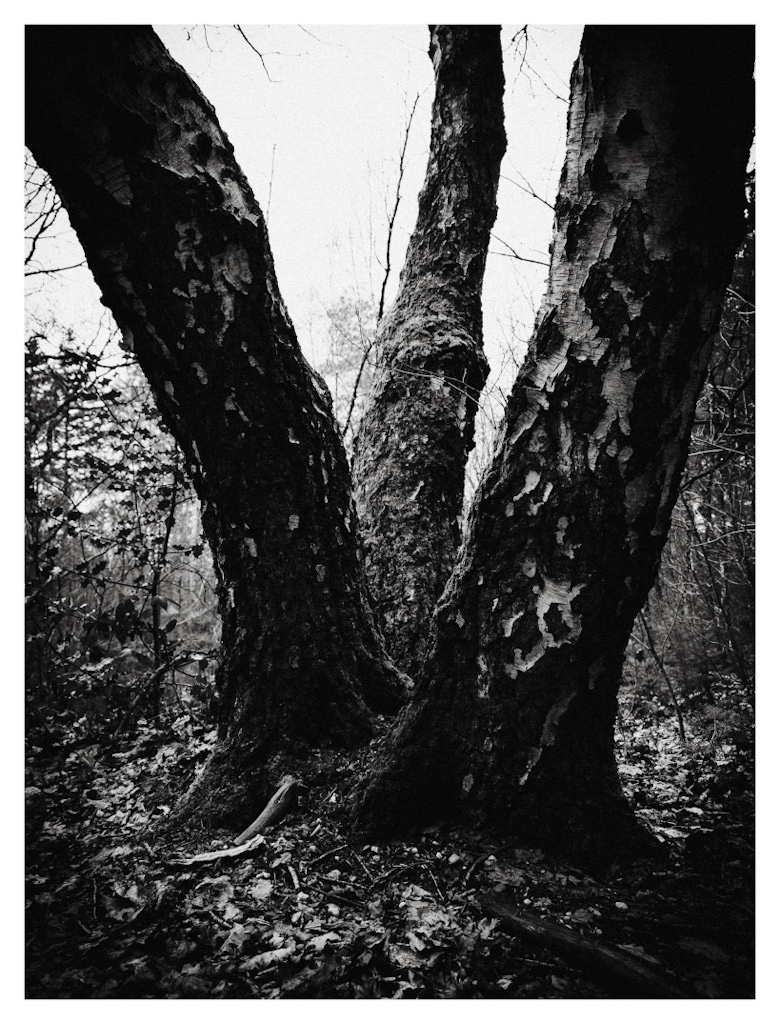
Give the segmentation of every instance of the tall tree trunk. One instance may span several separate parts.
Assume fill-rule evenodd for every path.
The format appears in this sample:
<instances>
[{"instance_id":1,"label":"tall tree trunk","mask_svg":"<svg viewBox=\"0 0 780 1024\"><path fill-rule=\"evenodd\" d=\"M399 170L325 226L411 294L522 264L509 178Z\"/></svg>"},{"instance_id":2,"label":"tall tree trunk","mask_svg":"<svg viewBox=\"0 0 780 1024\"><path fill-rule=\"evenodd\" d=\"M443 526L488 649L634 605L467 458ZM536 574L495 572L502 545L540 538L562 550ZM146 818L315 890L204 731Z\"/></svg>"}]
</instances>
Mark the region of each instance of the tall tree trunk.
<instances>
[{"instance_id":1,"label":"tall tree trunk","mask_svg":"<svg viewBox=\"0 0 780 1024\"><path fill-rule=\"evenodd\" d=\"M102 295L149 380L164 420L182 449L203 508L203 525L214 555L223 623L220 741L198 789L199 813L248 816L265 796L267 755L301 744L357 744L372 735L376 712L395 712L404 693L402 678L386 657L370 611L358 561L348 467L324 384L305 362L278 289L264 220L211 106L150 29L142 27L37 27L27 29L27 131L30 150L50 175L77 232Z\"/></svg>"},{"instance_id":2,"label":"tall tree trunk","mask_svg":"<svg viewBox=\"0 0 780 1024\"><path fill-rule=\"evenodd\" d=\"M356 437L353 475L367 577L376 600L380 625L397 664L412 674L419 667L433 608L451 571L459 542L465 466L473 441L474 416L489 367L482 351L481 291L490 231L495 220L500 161L505 149L502 100L504 84L499 26L432 26L430 52L436 75L429 162L415 229L409 244L397 299L380 326L377 342L377 366L371 400Z\"/></svg>"},{"instance_id":3,"label":"tall tree trunk","mask_svg":"<svg viewBox=\"0 0 780 1024\"><path fill-rule=\"evenodd\" d=\"M459 560L437 611L434 643L419 685L358 793L353 818L364 831L383 832L445 816L481 821L572 854L614 853L617 838L637 838L637 826L619 786L613 751L613 729L624 649L632 626L655 577L688 447L693 416L743 224L745 170L752 138L753 30L747 27L588 27L573 74L566 161L561 181L548 289L529 354L514 387L495 459L478 493Z\"/></svg>"}]
</instances>

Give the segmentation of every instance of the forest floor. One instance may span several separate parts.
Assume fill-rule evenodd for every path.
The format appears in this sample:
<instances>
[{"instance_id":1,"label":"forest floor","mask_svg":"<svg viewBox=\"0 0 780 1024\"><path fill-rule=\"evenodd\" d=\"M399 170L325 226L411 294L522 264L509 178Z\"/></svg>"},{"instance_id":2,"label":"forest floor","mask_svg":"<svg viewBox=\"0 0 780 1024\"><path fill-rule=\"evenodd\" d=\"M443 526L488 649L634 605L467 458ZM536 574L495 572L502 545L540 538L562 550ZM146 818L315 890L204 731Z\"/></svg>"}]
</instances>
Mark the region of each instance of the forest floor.
<instances>
[{"instance_id":1,"label":"forest floor","mask_svg":"<svg viewBox=\"0 0 780 1024\"><path fill-rule=\"evenodd\" d=\"M26 776L27 884L26 997L30 998L398 998L584 999L668 994L668 985L693 998L751 998L754 994L754 852L751 754L737 742L720 740L710 720L680 744L672 719L624 724L617 737L621 777L638 814L664 846L662 859L609 868L597 877L511 842L438 826L408 840L367 846L354 841L344 827L344 797L365 756L320 753L308 765L299 803L245 855L182 866L174 860L234 846L234 835L190 832L181 846L149 840L149 826L164 817L209 749L214 734L185 715L158 730L143 725L132 739L62 751L31 747ZM512 904L532 927L515 934L502 919L485 912L483 900L495 898ZM563 926L568 944L533 936L534 924ZM620 965L626 960L648 974L644 992Z\"/></svg>"}]
</instances>

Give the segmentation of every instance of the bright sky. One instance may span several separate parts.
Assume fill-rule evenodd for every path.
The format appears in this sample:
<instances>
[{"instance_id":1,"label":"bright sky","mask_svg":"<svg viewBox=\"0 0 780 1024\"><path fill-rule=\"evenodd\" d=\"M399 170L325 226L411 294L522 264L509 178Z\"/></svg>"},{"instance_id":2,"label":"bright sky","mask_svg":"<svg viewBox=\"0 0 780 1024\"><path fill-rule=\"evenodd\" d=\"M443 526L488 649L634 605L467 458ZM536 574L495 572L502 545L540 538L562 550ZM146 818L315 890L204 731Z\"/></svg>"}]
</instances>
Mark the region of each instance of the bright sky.
<instances>
[{"instance_id":1,"label":"bright sky","mask_svg":"<svg viewBox=\"0 0 780 1024\"><path fill-rule=\"evenodd\" d=\"M378 298L387 232L387 209L395 191L403 135L416 95L421 95L411 129L392 255L392 296L416 214L416 199L425 175L434 83L427 26L346 25L340 26L241 25L252 46L233 27L155 26L168 49L202 88L234 146L238 160L267 216L280 286L306 354L316 366L325 358L325 309L347 292ZM552 205L563 160L568 79L581 37L581 26L533 27L525 40L515 36L522 26L507 26L502 35L505 60L508 151L503 163L496 234L520 255L546 264L552 221L551 208L522 190L529 187ZM528 335L543 288L546 267L495 254L489 260L485 286L485 330L491 364L501 363L501 349ZM91 333L105 312L87 270L69 271L53 282L37 277L41 289L28 300L28 308L42 315L48 310ZM58 243L60 264L78 262L77 242L62 234ZM491 248L496 254L510 251L496 240Z\"/></svg>"}]
</instances>

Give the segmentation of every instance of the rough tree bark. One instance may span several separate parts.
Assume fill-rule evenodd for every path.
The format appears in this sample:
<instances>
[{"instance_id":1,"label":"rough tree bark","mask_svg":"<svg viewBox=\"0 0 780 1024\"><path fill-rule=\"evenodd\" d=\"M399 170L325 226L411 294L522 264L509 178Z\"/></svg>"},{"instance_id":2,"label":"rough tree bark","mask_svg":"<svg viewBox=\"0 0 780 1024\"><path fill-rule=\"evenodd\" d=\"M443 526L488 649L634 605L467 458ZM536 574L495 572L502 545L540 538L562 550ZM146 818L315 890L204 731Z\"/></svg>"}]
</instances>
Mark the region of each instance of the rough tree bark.
<instances>
[{"instance_id":1,"label":"rough tree bark","mask_svg":"<svg viewBox=\"0 0 780 1024\"><path fill-rule=\"evenodd\" d=\"M695 407L743 224L745 172L753 130L752 27L588 27L573 74L566 160L559 193L548 289L529 354L512 392L496 456L477 496L458 563L437 610L433 647L414 696L394 727L357 794L352 816L361 829L380 834L445 816L487 823L572 855L612 856L619 842L641 839L635 819L620 789L613 752L613 730L624 650L632 624L654 579L685 460Z\"/></svg>"},{"instance_id":2,"label":"rough tree bark","mask_svg":"<svg viewBox=\"0 0 780 1024\"><path fill-rule=\"evenodd\" d=\"M430 51L436 78L428 169L420 197L417 223L409 244L397 298L381 324L377 340L377 366L371 399L356 439L353 475L366 572L388 648L399 666L413 674L419 666L434 607L451 571L459 542L465 466L473 441L474 415L489 368L482 349L481 291L490 232L495 219L499 170L506 143L503 124L503 76L499 26L432 26Z\"/></svg>"},{"instance_id":3,"label":"rough tree bark","mask_svg":"<svg viewBox=\"0 0 780 1024\"><path fill-rule=\"evenodd\" d=\"M354 744L371 737L377 712L397 711L404 693L402 677L388 660L374 624L356 552L355 523L348 468L325 386L304 360L279 293L263 217L210 105L148 27L56 27L27 29L27 142L37 161L48 172L70 216L102 295L150 382L164 420L182 448L203 509L203 523L218 571L224 654L218 676L221 689L220 740L198 788L198 814L246 821L268 795L265 767L269 753L308 744Z\"/></svg>"}]
</instances>

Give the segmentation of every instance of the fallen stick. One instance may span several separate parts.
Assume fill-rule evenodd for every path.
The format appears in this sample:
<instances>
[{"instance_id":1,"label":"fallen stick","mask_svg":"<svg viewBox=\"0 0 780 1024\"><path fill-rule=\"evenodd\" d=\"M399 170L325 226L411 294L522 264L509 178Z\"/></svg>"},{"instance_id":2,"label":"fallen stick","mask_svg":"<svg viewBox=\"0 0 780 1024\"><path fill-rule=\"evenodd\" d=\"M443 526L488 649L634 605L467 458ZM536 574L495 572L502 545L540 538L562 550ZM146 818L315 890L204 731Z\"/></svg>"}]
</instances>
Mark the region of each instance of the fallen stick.
<instances>
[{"instance_id":1,"label":"fallen stick","mask_svg":"<svg viewBox=\"0 0 780 1024\"><path fill-rule=\"evenodd\" d=\"M513 932L559 955L574 965L590 972L611 989L625 996L674 999L695 998L692 994L682 990L671 983L660 973L648 967L638 958L607 945L584 937L562 926L541 920L520 910L505 899L490 893L480 898L481 911L487 916L499 919Z\"/></svg>"},{"instance_id":2,"label":"fallen stick","mask_svg":"<svg viewBox=\"0 0 780 1024\"><path fill-rule=\"evenodd\" d=\"M177 866L189 866L199 863L211 862L223 858L234 858L252 852L265 844L265 838L259 835L244 844L198 854L188 857L171 858L166 863Z\"/></svg>"},{"instance_id":3,"label":"fallen stick","mask_svg":"<svg viewBox=\"0 0 780 1024\"><path fill-rule=\"evenodd\" d=\"M281 818L292 803L296 795L299 784L298 780L290 775L286 775L282 778L280 786L268 802L261 813L235 840L235 844L241 844L258 834L260 830Z\"/></svg>"}]
</instances>

